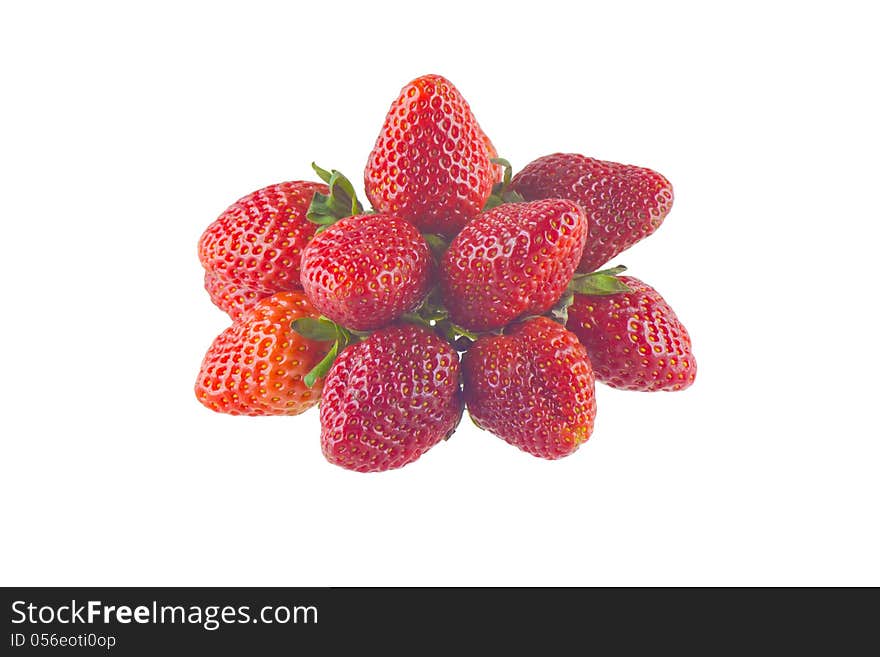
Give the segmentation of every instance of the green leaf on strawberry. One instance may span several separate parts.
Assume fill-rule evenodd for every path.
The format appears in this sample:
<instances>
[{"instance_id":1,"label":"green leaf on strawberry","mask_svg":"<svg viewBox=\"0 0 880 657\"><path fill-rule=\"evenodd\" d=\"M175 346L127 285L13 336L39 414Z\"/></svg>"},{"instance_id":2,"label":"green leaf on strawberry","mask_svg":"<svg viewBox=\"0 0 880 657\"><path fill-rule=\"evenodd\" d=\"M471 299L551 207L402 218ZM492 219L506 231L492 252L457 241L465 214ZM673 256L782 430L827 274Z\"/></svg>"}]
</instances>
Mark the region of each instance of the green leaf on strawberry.
<instances>
[{"instance_id":1,"label":"green leaf on strawberry","mask_svg":"<svg viewBox=\"0 0 880 657\"><path fill-rule=\"evenodd\" d=\"M303 381L307 387L312 388L317 380L326 376L339 353L339 340L331 348L327 355L304 377Z\"/></svg>"},{"instance_id":2,"label":"green leaf on strawberry","mask_svg":"<svg viewBox=\"0 0 880 657\"><path fill-rule=\"evenodd\" d=\"M568 318L568 309L574 299L574 291L568 288L550 310L547 314L550 318L564 326L566 325Z\"/></svg>"},{"instance_id":3,"label":"green leaf on strawberry","mask_svg":"<svg viewBox=\"0 0 880 657\"><path fill-rule=\"evenodd\" d=\"M322 227L326 227L345 217L363 213L363 207L357 198L354 187L350 180L337 170L327 171L312 162L312 167L318 175L329 187L329 194L315 193L306 216L308 220Z\"/></svg>"},{"instance_id":4,"label":"green leaf on strawberry","mask_svg":"<svg viewBox=\"0 0 880 657\"><path fill-rule=\"evenodd\" d=\"M436 260L439 262L443 255L449 247L450 241L442 236L437 234L429 233L423 233L423 237L428 244Z\"/></svg>"},{"instance_id":5,"label":"green leaf on strawberry","mask_svg":"<svg viewBox=\"0 0 880 657\"><path fill-rule=\"evenodd\" d=\"M586 274L578 274L574 276L567 289L578 294L591 295L609 295L632 291L627 285L617 277L621 273L627 269L623 265Z\"/></svg>"},{"instance_id":6,"label":"green leaf on strawberry","mask_svg":"<svg viewBox=\"0 0 880 657\"><path fill-rule=\"evenodd\" d=\"M338 327L332 321L322 318L317 319L311 318L301 318L294 321L292 327L296 332L304 337L314 340L326 341L335 340L337 337Z\"/></svg>"},{"instance_id":7,"label":"green leaf on strawberry","mask_svg":"<svg viewBox=\"0 0 880 657\"><path fill-rule=\"evenodd\" d=\"M512 177L512 166L510 162L503 158L492 158L491 162L502 166L504 170L502 181L495 184L492 189L492 193L483 208L483 212L505 203L519 203L525 201L524 197L516 191L509 189Z\"/></svg>"},{"instance_id":8,"label":"green leaf on strawberry","mask_svg":"<svg viewBox=\"0 0 880 657\"><path fill-rule=\"evenodd\" d=\"M291 327L294 332L311 340L326 341L333 341L333 345L324 358L315 365L302 380L308 388L312 388L317 380L326 376L336 358L346 346L369 335L367 332L353 331L337 324L322 315L319 319L307 318L300 318L291 323Z\"/></svg>"}]
</instances>

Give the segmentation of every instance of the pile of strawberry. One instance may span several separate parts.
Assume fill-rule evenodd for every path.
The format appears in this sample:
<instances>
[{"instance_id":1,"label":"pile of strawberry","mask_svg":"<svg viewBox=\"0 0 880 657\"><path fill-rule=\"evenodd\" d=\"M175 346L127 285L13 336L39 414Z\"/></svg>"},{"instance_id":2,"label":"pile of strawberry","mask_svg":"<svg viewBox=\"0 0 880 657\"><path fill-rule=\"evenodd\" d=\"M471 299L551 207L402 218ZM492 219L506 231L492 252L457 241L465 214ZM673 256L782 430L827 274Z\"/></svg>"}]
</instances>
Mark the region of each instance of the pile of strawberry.
<instances>
[{"instance_id":1,"label":"pile of strawberry","mask_svg":"<svg viewBox=\"0 0 880 657\"><path fill-rule=\"evenodd\" d=\"M366 166L363 182L373 210L365 212L348 178L312 165L322 182L287 181L253 192L228 208L200 237L199 254L210 299L233 319L233 324L216 338L204 358L195 388L198 401L214 411L236 415L297 415L320 402L322 452L331 463L360 472L382 471L407 465L454 432L466 407L477 425L532 455L553 460L573 453L592 433L596 412L594 380L628 391L682 390L693 383L697 369L687 331L657 291L636 278L619 275L625 268L597 269L657 229L673 206L670 182L652 170L569 154L541 156L511 178L511 166L500 158L457 89L441 76L427 75L408 83L393 103Z\"/></svg>"}]
</instances>

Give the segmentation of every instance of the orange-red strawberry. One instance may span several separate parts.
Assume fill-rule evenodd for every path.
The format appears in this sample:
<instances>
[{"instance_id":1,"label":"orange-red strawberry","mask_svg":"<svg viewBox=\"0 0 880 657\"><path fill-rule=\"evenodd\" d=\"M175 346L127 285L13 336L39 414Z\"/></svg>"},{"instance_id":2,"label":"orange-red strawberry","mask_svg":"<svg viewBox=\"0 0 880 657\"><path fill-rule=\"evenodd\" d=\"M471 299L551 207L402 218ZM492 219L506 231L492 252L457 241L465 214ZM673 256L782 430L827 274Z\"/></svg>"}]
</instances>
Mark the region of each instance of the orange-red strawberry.
<instances>
[{"instance_id":1,"label":"orange-red strawberry","mask_svg":"<svg viewBox=\"0 0 880 657\"><path fill-rule=\"evenodd\" d=\"M440 441L450 436L459 422L463 409L460 390L458 354L451 346L428 329L411 323L385 328L372 334L364 341L347 347L336 360L326 378L320 410L323 452L328 461L344 468L361 472L374 472L398 468L411 463Z\"/></svg>"},{"instance_id":2,"label":"orange-red strawberry","mask_svg":"<svg viewBox=\"0 0 880 657\"><path fill-rule=\"evenodd\" d=\"M245 311L251 308L264 296L239 284L222 281L206 270L204 280L204 286L214 304L229 315L234 320L240 319Z\"/></svg>"},{"instance_id":3,"label":"orange-red strawberry","mask_svg":"<svg viewBox=\"0 0 880 657\"><path fill-rule=\"evenodd\" d=\"M302 381L308 372L325 357L332 343L310 340L294 332L291 327L293 321L302 318L317 318L318 314L300 290L278 293L260 300L214 340L203 361L195 387L196 396L202 404L214 411L236 415L296 415L316 404L320 396L321 380L311 389Z\"/></svg>"},{"instance_id":4,"label":"orange-red strawberry","mask_svg":"<svg viewBox=\"0 0 880 657\"><path fill-rule=\"evenodd\" d=\"M442 258L440 277L443 299L452 321L466 329L480 331L501 328L523 314L540 314L550 309L559 298L572 277L583 250L588 228L583 212L576 203L562 199L551 199L527 203L510 203L501 205L478 215L456 236Z\"/></svg>"},{"instance_id":5,"label":"orange-red strawberry","mask_svg":"<svg viewBox=\"0 0 880 657\"><path fill-rule=\"evenodd\" d=\"M537 317L515 325L502 335L485 335L479 338L464 355L462 363L464 394L469 413L478 425L532 455L548 459L556 459L573 453L592 433L596 410L593 372L586 351L574 335L559 324L545 317Z\"/></svg>"},{"instance_id":6,"label":"orange-red strawberry","mask_svg":"<svg viewBox=\"0 0 880 657\"><path fill-rule=\"evenodd\" d=\"M591 272L623 251L657 230L672 207L673 193L671 184L661 174L646 168L593 159L582 155L558 153L542 157L530 163L514 176L510 186L511 190L520 194L527 200L550 198L566 198L581 205L589 221L589 234L578 269L582 272Z\"/></svg>"},{"instance_id":7,"label":"orange-red strawberry","mask_svg":"<svg viewBox=\"0 0 880 657\"><path fill-rule=\"evenodd\" d=\"M392 104L367 164L364 177L367 196L376 210L397 215L415 224L421 231L451 236L457 233L471 217L480 212L499 176L499 168L489 161L496 155L494 148L474 117L468 104L451 82L438 75L424 75L407 84Z\"/></svg>"},{"instance_id":8,"label":"orange-red strawberry","mask_svg":"<svg viewBox=\"0 0 880 657\"><path fill-rule=\"evenodd\" d=\"M573 303L568 309L567 326L585 346L592 362L597 379L615 388L643 391L677 391L688 387L694 382L697 368L689 334L672 309L655 289L636 278L623 276L618 279L631 290L606 296L575 294Z\"/></svg>"},{"instance_id":9,"label":"orange-red strawberry","mask_svg":"<svg viewBox=\"0 0 880 657\"><path fill-rule=\"evenodd\" d=\"M427 293L433 266L431 252L425 240L412 224L396 216L383 214L367 214L344 218L317 234L304 251L301 266L301 280L305 293L316 308L324 315L340 325L354 330L372 330L389 324L418 305Z\"/></svg>"},{"instance_id":10,"label":"orange-red strawberry","mask_svg":"<svg viewBox=\"0 0 880 657\"><path fill-rule=\"evenodd\" d=\"M250 291L262 298L279 291L300 289L300 261L302 251L315 233L317 225L307 220L306 215L315 193L329 193L328 186L320 183L295 181L277 184L256 191L240 199L225 211L208 227L199 240L199 258L206 271L221 285L231 284L242 290Z\"/></svg>"}]
</instances>

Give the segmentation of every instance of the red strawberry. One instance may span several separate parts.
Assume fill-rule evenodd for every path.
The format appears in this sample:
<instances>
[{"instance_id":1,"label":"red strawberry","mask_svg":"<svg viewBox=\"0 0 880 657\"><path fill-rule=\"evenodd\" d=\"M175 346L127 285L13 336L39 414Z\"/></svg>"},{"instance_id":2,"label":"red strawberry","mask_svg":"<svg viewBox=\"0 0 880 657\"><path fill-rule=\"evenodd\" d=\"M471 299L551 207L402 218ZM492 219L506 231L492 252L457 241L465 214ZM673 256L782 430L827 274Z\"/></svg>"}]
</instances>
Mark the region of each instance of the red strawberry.
<instances>
[{"instance_id":1,"label":"red strawberry","mask_svg":"<svg viewBox=\"0 0 880 657\"><path fill-rule=\"evenodd\" d=\"M693 355L689 334L672 309L654 288L633 277L620 277L620 281L627 285L632 291L605 296L574 295L574 301L568 309L568 327L585 346L595 369L596 378L612 387L638 391L681 390L694 383L697 365Z\"/></svg>"},{"instance_id":2,"label":"red strawberry","mask_svg":"<svg viewBox=\"0 0 880 657\"><path fill-rule=\"evenodd\" d=\"M592 433L596 410L593 372L586 351L574 335L559 324L545 317L537 317L515 325L503 335L483 335L465 353L462 363L464 394L469 412L478 425L532 455L549 459L556 459L573 453Z\"/></svg>"},{"instance_id":3,"label":"red strawberry","mask_svg":"<svg viewBox=\"0 0 880 657\"><path fill-rule=\"evenodd\" d=\"M672 186L661 174L646 168L598 160L581 155L557 153L539 158L529 164L513 178L510 188L528 200L547 198L564 198L580 203L589 221L589 235L578 270L584 272L590 272L652 233L659 227L671 209L673 201Z\"/></svg>"},{"instance_id":4,"label":"red strawberry","mask_svg":"<svg viewBox=\"0 0 880 657\"><path fill-rule=\"evenodd\" d=\"M497 159L499 156L496 148L489 137L480 128L480 133L482 133L482 140L486 147L488 156L490 161ZM501 181L503 172L503 166L498 163L493 163L491 181L493 185Z\"/></svg>"},{"instance_id":5,"label":"red strawberry","mask_svg":"<svg viewBox=\"0 0 880 657\"><path fill-rule=\"evenodd\" d=\"M204 286L214 304L229 315L234 320L240 319L245 311L254 306L258 300L264 296L239 284L222 281L206 270L204 280Z\"/></svg>"},{"instance_id":6,"label":"red strawberry","mask_svg":"<svg viewBox=\"0 0 880 657\"><path fill-rule=\"evenodd\" d=\"M442 259L440 276L442 293L452 321L467 329L478 331L501 328L523 314L540 314L550 309L559 298L575 271L587 234L587 224L583 213L575 202L559 199L505 204L476 216L454 239Z\"/></svg>"},{"instance_id":7,"label":"red strawberry","mask_svg":"<svg viewBox=\"0 0 880 657\"><path fill-rule=\"evenodd\" d=\"M235 415L297 415L316 404L320 396L320 383L310 390L302 379L329 351L331 343L312 341L292 332L291 322L302 317L318 318L318 314L301 291L281 292L261 300L215 339L204 359L195 387L196 396L203 405L215 411Z\"/></svg>"},{"instance_id":8,"label":"red strawberry","mask_svg":"<svg viewBox=\"0 0 880 657\"><path fill-rule=\"evenodd\" d=\"M315 192L329 193L327 185L312 182L296 181L277 184L256 191L244 197L231 206L212 223L202 235L199 242L199 258L204 268L220 283L240 286L263 297L285 290L300 289L300 254L318 227L305 217Z\"/></svg>"},{"instance_id":9,"label":"red strawberry","mask_svg":"<svg viewBox=\"0 0 880 657\"><path fill-rule=\"evenodd\" d=\"M368 214L344 218L318 234L304 251L301 266L301 281L308 298L321 313L344 327L360 330L372 330L389 324L419 304L427 293L432 269L432 256L427 243L415 227L399 217L383 214Z\"/></svg>"},{"instance_id":10,"label":"red strawberry","mask_svg":"<svg viewBox=\"0 0 880 657\"><path fill-rule=\"evenodd\" d=\"M330 463L361 472L377 472L401 467L414 461L441 440L450 437L463 414L459 383L459 356L451 346L428 329L410 323L378 330L364 341L347 347L335 362L326 379L320 409L323 453Z\"/></svg>"},{"instance_id":11,"label":"red strawberry","mask_svg":"<svg viewBox=\"0 0 880 657\"><path fill-rule=\"evenodd\" d=\"M397 215L415 224L421 231L451 236L458 232L470 218L479 213L490 194L493 183L498 180L499 169L490 162L494 149L473 115L468 104L456 88L446 79L437 75L425 75L407 84L392 104L367 164L364 177L367 196L376 210Z\"/></svg>"}]
</instances>

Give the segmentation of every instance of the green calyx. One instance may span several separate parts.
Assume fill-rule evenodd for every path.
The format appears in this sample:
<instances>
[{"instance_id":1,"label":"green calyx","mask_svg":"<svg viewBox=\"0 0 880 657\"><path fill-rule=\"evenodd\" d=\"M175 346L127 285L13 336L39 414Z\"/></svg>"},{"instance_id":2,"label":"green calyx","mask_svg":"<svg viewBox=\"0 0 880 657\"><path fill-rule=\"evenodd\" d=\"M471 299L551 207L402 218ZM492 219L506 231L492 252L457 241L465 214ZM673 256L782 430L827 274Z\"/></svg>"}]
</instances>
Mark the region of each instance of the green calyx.
<instances>
[{"instance_id":1,"label":"green calyx","mask_svg":"<svg viewBox=\"0 0 880 657\"><path fill-rule=\"evenodd\" d=\"M621 265L609 269L583 274L576 274L568 285L567 289L575 293L587 295L609 295L633 291L626 284L616 277L627 268Z\"/></svg>"},{"instance_id":2,"label":"green calyx","mask_svg":"<svg viewBox=\"0 0 880 657\"><path fill-rule=\"evenodd\" d=\"M627 268L622 265L604 270L583 274L576 274L554 306L547 312L547 316L553 320L565 326L568 320L568 309L573 302L575 294L598 296L610 295L633 291L626 284L616 277Z\"/></svg>"},{"instance_id":3,"label":"green calyx","mask_svg":"<svg viewBox=\"0 0 880 657\"><path fill-rule=\"evenodd\" d=\"M337 170L326 171L312 162L312 167L318 175L329 186L329 194L315 193L306 215L308 220L320 226L319 231L324 229L342 218L363 213L363 206L358 200L352 182Z\"/></svg>"},{"instance_id":4,"label":"green calyx","mask_svg":"<svg viewBox=\"0 0 880 657\"><path fill-rule=\"evenodd\" d=\"M574 292L570 289L566 289L560 298L547 314L550 318L564 326L567 324L568 318L568 308L573 303L574 297Z\"/></svg>"},{"instance_id":5,"label":"green calyx","mask_svg":"<svg viewBox=\"0 0 880 657\"><path fill-rule=\"evenodd\" d=\"M440 235L429 233L423 233L423 237L428 245L437 262L439 263L449 246L450 242L449 240Z\"/></svg>"},{"instance_id":6,"label":"green calyx","mask_svg":"<svg viewBox=\"0 0 880 657\"><path fill-rule=\"evenodd\" d=\"M353 342L365 338L369 333L354 331L343 327L322 315L319 319L309 318L300 318L293 321L291 326L293 331L308 339L318 341L333 341L332 347L323 359L305 376L303 380L307 387L312 388L317 380L326 376L339 353Z\"/></svg>"},{"instance_id":7,"label":"green calyx","mask_svg":"<svg viewBox=\"0 0 880 657\"><path fill-rule=\"evenodd\" d=\"M492 192L483 208L483 211L489 210L502 204L507 203L518 203L526 201L518 192L508 189L512 178L512 166L509 161L503 158L494 158L490 160L493 164L497 164L503 166L504 170L502 181L493 185Z\"/></svg>"},{"instance_id":8,"label":"green calyx","mask_svg":"<svg viewBox=\"0 0 880 657\"><path fill-rule=\"evenodd\" d=\"M469 331L451 321L447 310L443 304L439 286L433 288L421 304L414 310L401 316L401 321L420 325L440 335L459 350L464 351L480 336L476 333Z\"/></svg>"},{"instance_id":9,"label":"green calyx","mask_svg":"<svg viewBox=\"0 0 880 657\"><path fill-rule=\"evenodd\" d=\"M436 323L435 329L449 342L459 351L467 351L473 343L477 341L481 334L466 329L456 324L450 320L444 319Z\"/></svg>"}]
</instances>

